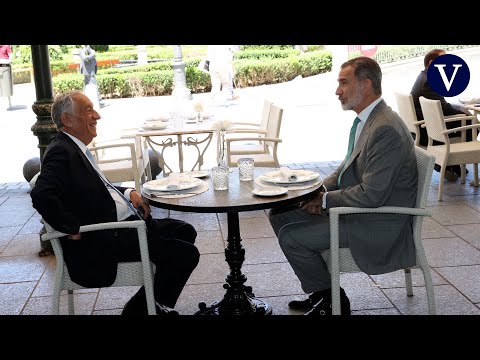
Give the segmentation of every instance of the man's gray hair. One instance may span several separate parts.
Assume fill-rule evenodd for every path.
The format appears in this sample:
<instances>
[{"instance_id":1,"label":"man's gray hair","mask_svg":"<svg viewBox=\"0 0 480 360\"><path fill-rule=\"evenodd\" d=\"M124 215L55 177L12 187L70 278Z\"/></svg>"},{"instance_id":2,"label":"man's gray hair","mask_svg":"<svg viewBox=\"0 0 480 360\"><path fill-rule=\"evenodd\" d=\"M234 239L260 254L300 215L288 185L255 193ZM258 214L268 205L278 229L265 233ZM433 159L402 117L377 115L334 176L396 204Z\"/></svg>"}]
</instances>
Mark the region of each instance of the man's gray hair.
<instances>
[{"instance_id":1,"label":"man's gray hair","mask_svg":"<svg viewBox=\"0 0 480 360\"><path fill-rule=\"evenodd\" d=\"M62 130L64 126L61 120L61 114L66 113L73 114L73 108L74 98L80 94L84 94L80 91L75 89L75 91L71 91L61 94L57 95L54 100L52 107L51 112L52 119L56 126L58 130Z\"/></svg>"}]
</instances>

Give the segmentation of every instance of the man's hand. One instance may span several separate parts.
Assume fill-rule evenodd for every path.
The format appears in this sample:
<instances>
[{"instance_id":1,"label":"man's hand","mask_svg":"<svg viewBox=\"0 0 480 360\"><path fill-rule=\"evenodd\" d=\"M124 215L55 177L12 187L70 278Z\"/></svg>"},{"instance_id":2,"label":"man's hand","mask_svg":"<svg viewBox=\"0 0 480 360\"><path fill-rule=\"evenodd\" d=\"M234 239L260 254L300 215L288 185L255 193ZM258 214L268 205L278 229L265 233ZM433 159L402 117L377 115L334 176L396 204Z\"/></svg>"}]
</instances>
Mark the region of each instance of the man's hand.
<instances>
[{"instance_id":1,"label":"man's hand","mask_svg":"<svg viewBox=\"0 0 480 360\"><path fill-rule=\"evenodd\" d=\"M140 206L143 208L145 214L145 218L149 217L151 214L151 209L149 205L150 204L145 203L142 198L140 194L136 191L134 190L130 192L130 199L134 207L137 208Z\"/></svg>"},{"instance_id":2,"label":"man's hand","mask_svg":"<svg viewBox=\"0 0 480 360\"><path fill-rule=\"evenodd\" d=\"M318 196L312 200L303 204L301 207L301 209L306 211L311 214L322 215L323 213L322 204L324 192L320 192Z\"/></svg>"},{"instance_id":3,"label":"man's hand","mask_svg":"<svg viewBox=\"0 0 480 360\"><path fill-rule=\"evenodd\" d=\"M79 233L77 234L72 234L67 236L68 239L75 240L81 240L81 234Z\"/></svg>"}]
</instances>

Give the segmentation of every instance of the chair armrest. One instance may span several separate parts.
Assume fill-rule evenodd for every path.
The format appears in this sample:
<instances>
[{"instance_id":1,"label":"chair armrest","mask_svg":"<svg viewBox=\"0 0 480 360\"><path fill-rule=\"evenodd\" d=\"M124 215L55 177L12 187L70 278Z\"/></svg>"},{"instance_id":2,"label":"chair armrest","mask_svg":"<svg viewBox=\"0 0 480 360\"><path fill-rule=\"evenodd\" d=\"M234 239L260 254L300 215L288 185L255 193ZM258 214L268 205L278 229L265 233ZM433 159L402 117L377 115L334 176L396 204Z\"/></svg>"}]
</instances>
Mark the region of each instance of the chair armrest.
<instances>
[{"instance_id":1,"label":"chair armrest","mask_svg":"<svg viewBox=\"0 0 480 360\"><path fill-rule=\"evenodd\" d=\"M135 151L135 144L133 143L116 143L118 144L102 145L96 145L89 148L92 151L111 148L127 147L134 150L132 151Z\"/></svg>"},{"instance_id":2,"label":"chair armrest","mask_svg":"<svg viewBox=\"0 0 480 360\"><path fill-rule=\"evenodd\" d=\"M360 214L364 213L366 214L370 213L389 214L401 214L417 216L432 216L433 212L432 210L421 208L400 207L386 206L375 208L344 207L338 207L330 208L329 211L330 217L333 213L334 216L340 215L351 214Z\"/></svg>"},{"instance_id":3,"label":"chair armrest","mask_svg":"<svg viewBox=\"0 0 480 360\"><path fill-rule=\"evenodd\" d=\"M133 143L129 143L123 142L125 143L121 143L106 145L101 145L90 147L90 151L95 152L96 156L96 160L98 164L110 162L115 162L125 160L131 160L136 159L136 155L135 144ZM129 148L130 152L130 156L128 157L113 157L109 159L101 159L98 155L98 151L104 149L118 149L120 148Z\"/></svg>"},{"instance_id":4,"label":"chair armrest","mask_svg":"<svg viewBox=\"0 0 480 360\"><path fill-rule=\"evenodd\" d=\"M227 145L228 146L230 142L243 141L251 141L270 142L274 142L281 143L282 141L283 140L279 138L275 138L257 137L243 137L239 138L228 138L226 139Z\"/></svg>"},{"instance_id":5,"label":"chair armrest","mask_svg":"<svg viewBox=\"0 0 480 360\"><path fill-rule=\"evenodd\" d=\"M446 130L442 131L442 135L443 133L444 135L460 131L464 131L469 129L478 128L480 127L480 124L472 124L474 125L469 125L453 128Z\"/></svg>"},{"instance_id":6,"label":"chair armrest","mask_svg":"<svg viewBox=\"0 0 480 360\"><path fill-rule=\"evenodd\" d=\"M139 231L143 231L146 232L146 226L145 221L141 220L135 220L131 221L112 222L93 224L85 225L81 226L79 232L88 232L102 230L120 229L131 228L135 228ZM41 240L45 241L65 236L70 234L63 233L59 231L55 231L45 233L41 236Z\"/></svg>"},{"instance_id":7,"label":"chair armrest","mask_svg":"<svg viewBox=\"0 0 480 360\"><path fill-rule=\"evenodd\" d=\"M425 122L425 120L418 120L420 121L415 121L410 124L412 124L416 126L419 126L424 124ZM424 127L426 126L421 126Z\"/></svg>"},{"instance_id":8,"label":"chair armrest","mask_svg":"<svg viewBox=\"0 0 480 360\"><path fill-rule=\"evenodd\" d=\"M263 134L263 135L268 133L266 132L268 131L264 130L248 128L243 128L239 129L234 129L229 133L235 133L233 134L240 133L252 133Z\"/></svg>"},{"instance_id":9,"label":"chair armrest","mask_svg":"<svg viewBox=\"0 0 480 360\"><path fill-rule=\"evenodd\" d=\"M251 122L232 122L232 125L235 126L239 125L242 126L249 126L260 127L260 124Z\"/></svg>"},{"instance_id":10,"label":"chair armrest","mask_svg":"<svg viewBox=\"0 0 480 360\"><path fill-rule=\"evenodd\" d=\"M469 115L471 116L465 115L451 115L453 116L448 116L444 117L445 122L449 122L461 120L475 120L477 119L475 115Z\"/></svg>"}]
</instances>

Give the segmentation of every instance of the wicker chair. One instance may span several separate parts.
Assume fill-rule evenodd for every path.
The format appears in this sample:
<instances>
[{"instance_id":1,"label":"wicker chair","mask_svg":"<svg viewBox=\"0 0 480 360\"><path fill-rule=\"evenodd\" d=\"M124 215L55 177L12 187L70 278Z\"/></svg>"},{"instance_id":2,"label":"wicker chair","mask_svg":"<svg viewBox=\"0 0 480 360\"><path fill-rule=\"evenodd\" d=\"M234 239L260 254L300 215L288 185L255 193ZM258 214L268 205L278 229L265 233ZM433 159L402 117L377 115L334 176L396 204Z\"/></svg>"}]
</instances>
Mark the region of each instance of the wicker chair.
<instances>
[{"instance_id":1,"label":"wicker chair","mask_svg":"<svg viewBox=\"0 0 480 360\"><path fill-rule=\"evenodd\" d=\"M399 114L402 119L411 133L415 134L415 145L420 147L420 127L424 126L425 120L418 120L417 117L414 103L413 98L411 94L405 94L396 92L395 96ZM448 121L461 120L465 116L460 114L458 115L452 115L443 117ZM461 140L453 137L449 142L457 142Z\"/></svg>"},{"instance_id":2,"label":"wicker chair","mask_svg":"<svg viewBox=\"0 0 480 360\"><path fill-rule=\"evenodd\" d=\"M228 137L226 138L239 137L238 134L256 134L260 137L264 137L267 136L267 129L272 102L266 99L265 98L263 106L261 119L259 123L239 122L233 122L234 130L226 136ZM239 155L257 153L264 153L266 145L264 142L254 141L249 141L245 142L241 142L230 144L230 155Z\"/></svg>"},{"instance_id":3,"label":"wicker chair","mask_svg":"<svg viewBox=\"0 0 480 360\"><path fill-rule=\"evenodd\" d=\"M402 119L411 133L415 135L415 145L420 147L420 125L424 124L424 120L418 120L416 114L413 98L411 94L404 94L395 92L395 96L399 114Z\"/></svg>"},{"instance_id":4,"label":"wicker chair","mask_svg":"<svg viewBox=\"0 0 480 360\"><path fill-rule=\"evenodd\" d=\"M382 213L389 214L404 214L413 216L413 234L416 252L416 265L412 268L420 268L423 273L427 294L428 306L429 314L434 315L436 312L434 290L430 270L422 243L421 236L422 225L424 216L432 216L432 211L425 208L435 160L435 158L420 147L415 147L416 151L418 174L418 185L416 202L414 208L398 207L361 208L353 207L338 207L329 209L330 231L330 249L322 253L331 274L332 304L332 313L336 315L341 314L340 305L340 272L362 272L357 266L352 256L349 248L339 248L339 219L340 215L355 214ZM411 268L404 269L405 273L406 288L407 296L413 296L412 280L411 275Z\"/></svg>"},{"instance_id":5,"label":"wicker chair","mask_svg":"<svg viewBox=\"0 0 480 360\"><path fill-rule=\"evenodd\" d=\"M255 162L255 166L276 167L280 167L277 154L278 144L282 142L282 141L279 137L283 113L283 108L275 104L271 104L268 120L266 134L263 135L262 131L254 129L247 131L252 134L256 134L256 136L228 137L226 139L227 158L228 166L237 166L238 159L244 157L249 157L253 158ZM232 153L232 144L238 142L246 143L244 141L252 141L258 144L246 145L252 147L250 152L246 146L244 146L240 154L238 151L236 154Z\"/></svg>"},{"instance_id":6,"label":"wicker chair","mask_svg":"<svg viewBox=\"0 0 480 360\"><path fill-rule=\"evenodd\" d=\"M133 142L128 142L125 140L112 142L109 144L100 143L93 141L88 147L93 154L101 170L110 182L114 183L130 181L134 182L135 189L140 193L140 185L146 181L151 180L152 176L149 161L148 149L145 142L139 137ZM106 156L106 149L112 150L123 151L122 155L114 156ZM125 149L128 155L125 155Z\"/></svg>"},{"instance_id":7,"label":"wicker chair","mask_svg":"<svg viewBox=\"0 0 480 360\"><path fill-rule=\"evenodd\" d=\"M466 177L466 164L473 164L474 172L474 180L473 185L478 187L478 164L480 161L480 143L474 136L472 141L466 142L466 131L470 129L480 128L480 126L475 115L470 116L444 117L440 101L428 99L424 97L420 97L419 99L425 121L428 137L428 141L427 152L436 157L436 163L441 166L440 179L444 178L446 167L452 165L461 165L461 183L465 185ZM445 121L461 120L463 126L446 130ZM453 142L447 135L458 131L462 131L461 141L457 142ZM438 201L442 201L443 181L439 181L438 196ZM472 125L465 126L465 120L472 120ZM444 143L437 145L433 144L434 140Z\"/></svg>"},{"instance_id":8,"label":"wicker chair","mask_svg":"<svg viewBox=\"0 0 480 360\"><path fill-rule=\"evenodd\" d=\"M156 315L153 287L153 279L152 274L155 269L154 264L150 262L147 242L146 225L143 220L137 220L135 221L129 221L105 223L86 225L80 227L80 232L85 232L111 229L116 229L135 228L137 231L141 255L141 261L135 262L118 262L117 275L115 282L111 285L112 287L129 286L139 286L144 285L146 294L147 301L148 315ZM73 291L84 288L71 280L63 257L63 253L60 242L60 237L67 235L57 231L44 221L47 232L41 236L42 241L50 240L52 244L56 258L56 266L53 295L52 298L52 315L59 315L60 295L62 290L67 290L68 296L68 314L74 315L74 300Z\"/></svg>"}]
</instances>

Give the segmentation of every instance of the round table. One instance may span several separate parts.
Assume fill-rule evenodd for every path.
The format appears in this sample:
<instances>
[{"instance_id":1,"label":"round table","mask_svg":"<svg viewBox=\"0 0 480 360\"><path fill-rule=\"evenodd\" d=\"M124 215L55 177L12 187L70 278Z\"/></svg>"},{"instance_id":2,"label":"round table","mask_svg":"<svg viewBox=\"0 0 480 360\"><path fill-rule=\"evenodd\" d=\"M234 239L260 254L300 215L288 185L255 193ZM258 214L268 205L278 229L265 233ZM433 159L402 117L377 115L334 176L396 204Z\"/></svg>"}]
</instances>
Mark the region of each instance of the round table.
<instances>
[{"instance_id":1,"label":"round table","mask_svg":"<svg viewBox=\"0 0 480 360\"><path fill-rule=\"evenodd\" d=\"M203 193L189 197L169 198L152 197L142 192L142 196L147 199L150 205L161 208L185 212L206 213L227 213L228 234L227 241L228 245L225 249L225 257L231 272L227 275L224 287L226 291L224 298L208 306L203 302L199 304L199 311L195 314L202 315L267 315L272 313L271 306L262 300L255 298L251 287L244 285L247 279L245 275L240 271L245 258L245 250L241 243L239 220L239 212L260 210L287 206L311 199L321 191L321 184L302 190L290 190L285 194L277 196L267 197L253 195L252 190L257 186L253 181L239 181L238 167L233 169L229 176L229 190L214 190L210 177L203 179L209 183L209 189ZM266 172L279 170L275 168L267 168L255 167L255 178Z\"/></svg>"}]
</instances>

